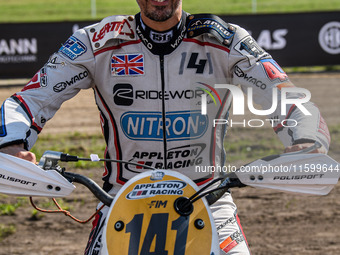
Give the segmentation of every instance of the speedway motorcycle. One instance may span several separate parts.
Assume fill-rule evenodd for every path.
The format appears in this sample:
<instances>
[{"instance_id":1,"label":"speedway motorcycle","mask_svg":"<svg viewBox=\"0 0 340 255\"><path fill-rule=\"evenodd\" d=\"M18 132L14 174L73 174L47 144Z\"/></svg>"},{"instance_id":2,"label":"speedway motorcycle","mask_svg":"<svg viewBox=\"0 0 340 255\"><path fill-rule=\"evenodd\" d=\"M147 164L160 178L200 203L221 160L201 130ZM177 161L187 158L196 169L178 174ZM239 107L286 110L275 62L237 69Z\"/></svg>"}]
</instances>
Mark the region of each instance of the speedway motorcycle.
<instances>
[{"instance_id":1,"label":"speedway motorcycle","mask_svg":"<svg viewBox=\"0 0 340 255\"><path fill-rule=\"evenodd\" d=\"M38 165L0 152L0 193L23 196L34 197L66 197L73 192L76 183L86 186L103 204L110 207L106 220L102 239L103 245L102 254L157 255L173 254L177 255L198 254L219 254L219 246L216 228L209 206L215 202L227 191L232 188L249 186L302 194L327 195L337 183L340 175L340 164L325 154L311 154L307 152L314 150L316 145L300 152L269 156L255 161L243 166L236 171L227 173L222 177L215 179L201 189L190 179L182 174L171 170L153 169L144 171L128 181L119 191L114 198L100 188L100 186L88 177L67 171L57 164L61 161L76 161L80 160L107 161L107 159L101 159L96 155L92 155L88 159L53 151L46 151L41 158ZM136 163L116 160L111 161L142 166ZM71 217L70 213L63 210L59 207L60 211Z\"/></svg>"}]
</instances>

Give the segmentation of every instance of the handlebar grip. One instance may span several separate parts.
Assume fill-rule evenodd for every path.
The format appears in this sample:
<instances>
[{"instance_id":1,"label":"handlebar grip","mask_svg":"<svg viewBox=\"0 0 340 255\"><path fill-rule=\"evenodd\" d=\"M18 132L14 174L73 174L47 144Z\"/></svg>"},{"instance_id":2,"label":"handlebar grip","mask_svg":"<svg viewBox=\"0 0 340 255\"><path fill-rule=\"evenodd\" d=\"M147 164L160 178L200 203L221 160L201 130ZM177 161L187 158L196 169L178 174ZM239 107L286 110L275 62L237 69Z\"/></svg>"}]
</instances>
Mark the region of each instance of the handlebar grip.
<instances>
[{"instance_id":1,"label":"handlebar grip","mask_svg":"<svg viewBox=\"0 0 340 255\"><path fill-rule=\"evenodd\" d=\"M63 172L62 175L66 178L72 182L76 182L82 184L88 188L101 202L107 206L110 206L113 201L113 197L103 190L99 185L89 178L85 176L73 173L67 172Z\"/></svg>"},{"instance_id":2,"label":"handlebar grip","mask_svg":"<svg viewBox=\"0 0 340 255\"><path fill-rule=\"evenodd\" d=\"M219 199L231 188L240 187L238 188L245 187L246 185L242 183L234 172L233 172L229 174L228 174L226 178L223 179L217 189L205 197L209 205L211 205L213 204Z\"/></svg>"}]
</instances>

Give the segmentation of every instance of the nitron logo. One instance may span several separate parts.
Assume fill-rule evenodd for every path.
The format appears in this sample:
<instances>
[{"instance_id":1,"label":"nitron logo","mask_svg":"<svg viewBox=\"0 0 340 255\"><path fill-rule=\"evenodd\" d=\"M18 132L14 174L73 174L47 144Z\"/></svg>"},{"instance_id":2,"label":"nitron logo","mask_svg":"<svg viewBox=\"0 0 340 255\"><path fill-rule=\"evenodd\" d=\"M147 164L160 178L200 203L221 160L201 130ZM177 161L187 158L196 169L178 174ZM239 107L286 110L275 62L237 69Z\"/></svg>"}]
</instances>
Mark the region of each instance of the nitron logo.
<instances>
[{"instance_id":1,"label":"nitron logo","mask_svg":"<svg viewBox=\"0 0 340 255\"><path fill-rule=\"evenodd\" d=\"M180 140L187 140L196 139L202 136L206 132L208 125L208 116L200 114L200 111L180 111L176 112L167 112L165 120L165 130L167 141ZM121 125L124 133L129 139L136 140L144 140L163 141L163 127L162 112L127 112L121 116Z\"/></svg>"},{"instance_id":2,"label":"nitron logo","mask_svg":"<svg viewBox=\"0 0 340 255\"><path fill-rule=\"evenodd\" d=\"M116 105L123 105L128 106L132 105L133 101L133 88L131 84L116 84L113 89L113 98Z\"/></svg>"}]
</instances>

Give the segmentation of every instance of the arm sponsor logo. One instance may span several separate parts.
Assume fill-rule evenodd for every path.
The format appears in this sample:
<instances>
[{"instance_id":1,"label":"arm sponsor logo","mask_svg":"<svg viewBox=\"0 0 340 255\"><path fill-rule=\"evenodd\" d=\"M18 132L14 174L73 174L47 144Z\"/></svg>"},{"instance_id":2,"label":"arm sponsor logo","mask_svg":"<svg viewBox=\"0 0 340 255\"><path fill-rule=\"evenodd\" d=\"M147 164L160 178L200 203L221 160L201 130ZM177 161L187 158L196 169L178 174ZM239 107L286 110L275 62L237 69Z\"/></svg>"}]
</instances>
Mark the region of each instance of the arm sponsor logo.
<instances>
[{"instance_id":1,"label":"arm sponsor logo","mask_svg":"<svg viewBox=\"0 0 340 255\"><path fill-rule=\"evenodd\" d=\"M258 79L254 77L250 76L242 71L242 69L237 66L235 66L234 71L235 75L238 77L242 78L246 81L250 83L263 90L264 90L268 87L267 86L265 83Z\"/></svg>"},{"instance_id":2,"label":"arm sponsor logo","mask_svg":"<svg viewBox=\"0 0 340 255\"><path fill-rule=\"evenodd\" d=\"M103 25L99 31L96 31L96 29L91 27L90 32L94 33L92 38L92 42L97 42L105 38L106 37L114 38L118 36L119 35L125 36L129 38L133 38L135 37L133 29L127 19L125 19L121 21L117 21L109 22ZM96 45L97 46L100 44Z\"/></svg>"},{"instance_id":3,"label":"arm sponsor logo","mask_svg":"<svg viewBox=\"0 0 340 255\"><path fill-rule=\"evenodd\" d=\"M57 84L53 87L54 92L58 92L57 93L61 92L67 88L67 86L70 86L81 80L86 79L84 78L88 77L88 73L89 72L85 71L78 74L73 77L68 81L61 82Z\"/></svg>"},{"instance_id":4,"label":"arm sponsor logo","mask_svg":"<svg viewBox=\"0 0 340 255\"><path fill-rule=\"evenodd\" d=\"M215 36L217 40L218 40L225 45L229 46L235 33L235 28L231 25L226 23L218 17L213 15L201 14L203 15L193 15L189 16L188 33L188 37L194 37L199 35L203 33L209 33Z\"/></svg>"},{"instance_id":5,"label":"arm sponsor logo","mask_svg":"<svg viewBox=\"0 0 340 255\"><path fill-rule=\"evenodd\" d=\"M22 91L39 88L42 87L47 87L48 83L48 79L46 69L45 67L44 67L40 69L33 77L25 86L21 91Z\"/></svg>"},{"instance_id":6,"label":"arm sponsor logo","mask_svg":"<svg viewBox=\"0 0 340 255\"><path fill-rule=\"evenodd\" d=\"M73 36L71 36L63 45L59 50L59 52L60 52L67 57L72 60L74 60L76 59L87 51L87 48L85 44L75 37Z\"/></svg>"},{"instance_id":7,"label":"arm sponsor logo","mask_svg":"<svg viewBox=\"0 0 340 255\"><path fill-rule=\"evenodd\" d=\"M241 54L246 56L250 55L254 57L254 58L258 58L265 53L264 51L251 36L247 36L238 43L235 47L236 50Z\"/></svg>"},{"instance_id":8,"label":"arm sponsor logo","mask_svg":"<svg viewBox=\"0 0 340 255\"><path fill-rule=\"evenodd\" d=\"M66 66L67 65L66 62L62 61L59 60L58 57L53 55L48 61L45 66L48 68L55 69L61 68Z\"/></svg>"}]
</instances>

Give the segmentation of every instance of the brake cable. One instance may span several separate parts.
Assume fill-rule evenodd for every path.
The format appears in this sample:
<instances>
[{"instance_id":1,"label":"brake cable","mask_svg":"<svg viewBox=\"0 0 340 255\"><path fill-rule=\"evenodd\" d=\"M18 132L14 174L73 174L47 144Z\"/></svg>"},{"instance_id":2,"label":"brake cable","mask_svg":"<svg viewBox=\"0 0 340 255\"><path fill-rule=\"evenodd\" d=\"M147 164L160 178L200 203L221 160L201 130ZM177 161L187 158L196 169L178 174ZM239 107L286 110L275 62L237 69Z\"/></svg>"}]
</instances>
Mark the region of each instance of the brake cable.
<instances>
[{"instance_id":1,"label":"brake cable","mask_svg":"<svg viewBox=\"0 0 340 255\"><path fill-rule=\"evenodd\" d=\"M109 159L103 159L99 158L97 154L91 154L89 158L82 158L63 153L56 153L52 151L48 151L48 154L44 158L44 155L39 163L40 167L45 170L52 169L58 166L58 161L68 162L85 161L101 161L108 162L125 163L154 170L155 168L146 165L140 164L133 162L129 162L121 160ZM52 200L58 209L56 210L51 210L39 208L34 202L32 197L30 197L30 202L33 208L40 212L47 213L63 213L64 215L69 217L75 221L79 223L83 223L83 224L87 223L91 220L102 210L105 205L109 206L113 200L111 196L104 196L104 202L102 206L86 220L81 220L73 216L70 212L62 208L54 197ZM77 179L77 182L84 184L84 179L79 175L71 173L64 172L62 168L61 175L68 179L72 181L73 180ZM92 187L97 185L91 181L90 186ZM98 194L94 193L94 194L98 199Z\"/></svg>"},{"instance_id":2,"label":"brake cable","mask_svg":"<svg viewBox=\"0 0 340 255\"><path fill-rule=\"evenodd\" d=\"M189 198L185 197L180 197L176 200L174 205L177 212L182 215L187 215L191 213L193 207L193 203L201 198L206 196L208 203L210 205L217 201L230 187L237 187L244 186L239 181L231 182L232 178L225 177L221 177L213 180L204 187L200 189ZM145 165L133 162L128 162L123 160L109 159L103 159L99 158L97 154L91 154L89 158L83 158L63 153L58 153L48 152L51 153L47 158L46 156L39 166L44 169L53 167L57 166L57 161L59 160L64 162L77 161L97 161L112 162L130 164L148 169L156 170L155 168ZM74 220L81 223L85 223L91 220L102 208L105 204L109 206L113 200L111 197L107 197L106 201L103 206L99 209L87 220L83 221L79 220L70 214L70 212L61 208L55 199L52 199L58 208L58 210L45 210L37 207L31 198L31 203L34 208L42 212L59 213L64 213L65 215L70 217ZM79 175L72 174L72 176L66 176L71 173L63 172L62 175L71 181L75 181L75 177ZM218 187L208 191L204 192L203 191L210 187L218 181L222 181ZM93 193L98 197L99 199L98 194ZM84 184L81 180L80 183ZM209 197L206 195L211 195Z\"/></svg>"}]
</instances>

